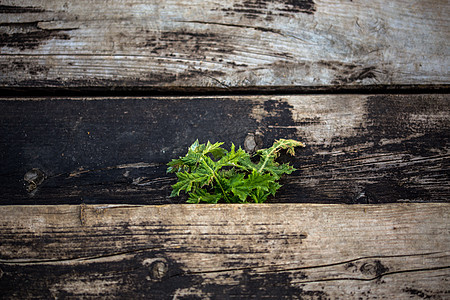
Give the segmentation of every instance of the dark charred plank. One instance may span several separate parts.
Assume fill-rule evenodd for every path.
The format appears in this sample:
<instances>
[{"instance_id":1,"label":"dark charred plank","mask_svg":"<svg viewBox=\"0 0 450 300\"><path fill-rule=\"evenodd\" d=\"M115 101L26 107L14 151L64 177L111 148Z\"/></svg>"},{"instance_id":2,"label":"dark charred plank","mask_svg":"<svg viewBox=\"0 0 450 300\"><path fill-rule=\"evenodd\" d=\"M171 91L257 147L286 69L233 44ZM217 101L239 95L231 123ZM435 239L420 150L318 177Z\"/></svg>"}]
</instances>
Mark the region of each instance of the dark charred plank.
<instances>
[{"instance_id":1,"label":"dark charred plank","mask_svg":"<svg viewBox=\"0 0 450 300\"><path fill-rule=\"evenodd\" d=\"M0 152L2 164L0 179L1 204L43 204L118 203L151 204L184 203L184 197L168 198L176 176L166 173L166 163L186 152L187 147L197 139L203 142L224 141L227 148L233 143L242 147L247 136L254 134L261 138L261 147L269 147L276 138L291 138L303 141L308 146L298 151L296 157L281 157L282 161L291 161L298 170L282 179L283 188L269 202L352 203L422 202L446 202L450 199L449 178L449 101L447 95L430 94L426 95L333 95L287 96L142 97L5 99L1 100L0 125Z\"/></svg>"}]
</instances>

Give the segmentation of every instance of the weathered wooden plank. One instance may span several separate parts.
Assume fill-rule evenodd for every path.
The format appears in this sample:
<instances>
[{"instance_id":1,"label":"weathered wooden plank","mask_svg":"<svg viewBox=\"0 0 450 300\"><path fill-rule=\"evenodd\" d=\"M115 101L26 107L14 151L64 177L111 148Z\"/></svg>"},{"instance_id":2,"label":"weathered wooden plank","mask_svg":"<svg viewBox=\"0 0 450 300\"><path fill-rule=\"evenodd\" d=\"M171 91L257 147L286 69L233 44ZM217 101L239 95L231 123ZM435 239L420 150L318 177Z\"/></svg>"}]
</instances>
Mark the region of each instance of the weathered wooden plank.
<instances>
[{"instance_id":1,"label":"weathered wooden plank","mask_svg":"<svg viewBox=\"0 0 450 300\"><path fill-rule=\"evenodd\" d=\"M5 0L0 3L0 86L5 87L137 87L141 86L165 88L178 87L214 87L224 89L257 86L275 87L284 86L301 86L310 87L329 86L410 85L446 85L450 84L448 55L449 25L449 6L446 0L409 1L405 0L387 1L379 0L349 1L319 0L282 1L250 0L216 1L212 0L190 1L179 0L155 1L51 0L45 1Z\"/></svg>"},{"instance_id":2,"label":"weathered wooden plank","mask_svg":"<svg viewBox=\"0 0 450 300\"><path fill-rule=\"evenodd\" d=\"M450 199L449 176L449 138L450 128L448 95L429 94L425 95L314 95L292 96L232 96L228 97L74 98L0 99L0 158L2 163L0 178L0 204L30 204L133 203L138 204L181 203L183 198L168 198L175 179L174 174L166 174L166 163L172 159L184 154L188 146L198 138L202 142L223 140L228 148L232 142L244 146L244 140L256 132L265 148L279 138L293 138L305 142L307 146L290 159L298 171L283 179L284 186L271 202L363 203L406 202L446 202Z\"/></svg>"},{"instance_id":3,"label":"weathered wooden plank","mask_svg":"<svg viewBox=\"0 0 450 300\"><path fill-rule=\"evenodd\" d=\"M4 298L89 298L94 297L139 299L228 299L232 298L285 299L418 299L423 298L444 299L449 297L450 261L450 204L331 205L296 204L244 205L93 206L0 206L0 292Z\"/></svg>"}]
</instances>

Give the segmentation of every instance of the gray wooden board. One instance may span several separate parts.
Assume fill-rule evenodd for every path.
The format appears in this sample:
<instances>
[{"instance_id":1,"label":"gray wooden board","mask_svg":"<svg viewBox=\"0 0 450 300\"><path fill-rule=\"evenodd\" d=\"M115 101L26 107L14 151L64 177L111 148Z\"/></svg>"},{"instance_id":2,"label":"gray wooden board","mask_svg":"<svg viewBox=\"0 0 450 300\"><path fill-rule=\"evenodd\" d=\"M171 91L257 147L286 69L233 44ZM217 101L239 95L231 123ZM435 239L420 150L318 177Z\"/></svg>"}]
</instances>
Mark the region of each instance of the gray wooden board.
<instances>
[{"instance_id":1,"label":"gray wooden board","mask_svg":"<svg viewBox=\"0 0 450 300\"><path fill-rule=\"evenodd\" d=\"M449 140L450 128L448 95L429 94L425 95L335 95L172 97L47 98L0 99L0 124L0 204L42 204L119 203L150 204L183 203L183 197L169 198L171 186L177 180L174 174L166 174L166 163L186 153L188 147L197 139L204 143L208 140L225 142L225 147L229 148L232 142L242 147L247 136L256 133L261 137L263 147L268 147L278 138L290 138L306 143L306 148L298 150L295 157L281 157L282 161L290 162L299 170L281 180L283 186L270 202L363 203L405 202L446 202L450 200L449 174Z\"/></svg>"},{"instance_id":2,"label":"gray wooden board","mask_svg":"<svg viewBox=\"0 0 450 300\"><path fill-rule=\"evenodd\" d=\"M410 1L406 0L387 1L381 0L346 1L322 0L275 1L249 0L215 1L211 0L191 1L178 0L156 1L50 0L37 2L29 0L1 0L0 8L0 87L141 87L177 88L188 87L219 88L299 86L310 87L333 87L383 85L446 85L450 84L449 69L449 3L445 0Z\"/></svg>"},{"instance_id":3,"label":"gray wooden board","mask_svg":"<svg viewBox=\"0 0 450 300\"><path fill-rule=\"evenodd\" d=\"M450 203L436 204L347 205L283 204L257 205L187 205L141 206L88 205L74 206L0 206L0 295L10 299L38 298L72 298L183 299L229 299L234 297L242 299L398 299L447 299L450 295Z\"/></svg>"}]
</instances>

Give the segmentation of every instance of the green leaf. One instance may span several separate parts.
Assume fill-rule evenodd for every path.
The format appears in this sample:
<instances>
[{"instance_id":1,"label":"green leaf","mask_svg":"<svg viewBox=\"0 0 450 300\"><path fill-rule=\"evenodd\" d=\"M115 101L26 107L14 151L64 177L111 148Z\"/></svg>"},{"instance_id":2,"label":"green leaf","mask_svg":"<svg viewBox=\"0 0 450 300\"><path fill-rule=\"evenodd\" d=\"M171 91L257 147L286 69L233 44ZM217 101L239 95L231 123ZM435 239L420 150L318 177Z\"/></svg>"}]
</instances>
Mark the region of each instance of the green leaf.
<instances>
[{"instance_id":1,"label":"green leaf","mask_svg":"<svg viewBox=\"0 0 450 300\"><path fill-rule=\"evenodd\" d=\"M247 156L242 156L239 160L237 166L238 167L244 171L250 172L255 171L257 171L257 165L254 163L253 163L249 154L245 155Z\"/></svg>"},{"instance_id":2,"label":"green leaf","mask_svg":"<svg viewBox=\"0 0 450 300\"><path fill-rule=\"evenodd\" d=\"M205 202L214 204L218 202L222 197L220 194L211 194L204 189L196 189L196 191L191 193L189 193L189 197L187 201L189 203L196 203Z\"/></svg>"},{"instance_id":3,"label":"green leaf","mask_svg":"<svg viewBox=\"0 0 450 300\"><path fill-rule=\"evenodd\" d=\"M262 162L260 162L257 166L258 169L262 168L261 169L260 173L269 173L274 176L277 181L282 175L286 174L290 174L297 169L288 164L284 164L280 165L276 161L272 160L268 160L263 168L260 167L262 166Z\"/></svg>"},{"instance_id":4,"label":"green leaf","mask_svg":"<svg viewBox=\"0 0 450 300\"><path fill-rule=\"evenodd\" d=\"M227 151L219 146L223 145L223 142L211 144L208 140L206 147L203 151L203 155L210 154L212 154L215 159L219 159L224 156L226 155Z\"/></svg>"},{"instance_id":5,"label":"green leaf","mask_svg":"<svg viewBox=\"0 0 450 300\"><path fill-rule=\"evenodd\" d=\"M269 192L269 187L270 189L272 183L274 183L274 177L269 174L261 174L255 171L254 171L245 178L243 174L239 174L234 177L230 182L231 190L234 195L238 197L243 202L245 202L255 188L265 192Z\"/></svg>"},{"instance_id":6,"label":"green leaf","mask_svg":"<svg viewBox=\"0 0 450 300\"><path fill-rule=\"evenodd\" d=\"M250 194L250 196L256 204L257 203L262 203L266 201L269 194L270 193L265 192L260 189L256 189L255 191Z\"/></svg>"},{"instance_id":7,"label":"green leaf","mask_svg":"<svg viewBox=\"0 0 450 300\"><path fill-rule=\"evenodd\" d=\"M249 154L239 147L238 151L235 151L235 147L234 144L232 144L230 152L228 152L226 156L222 157L216 164L215 169L216 171L224 167L231 167L229 166L235 167L239 167L239 162L244 159L249 158Z\"/></svg>"},{"instance_id":8,"label":"green leaf","mask_svg":"<svg viewBox=\"0 0 450 300\"><path fill-rule=\"evenodd\" d=\"M195 150L199 147L200 143L199 145L199 140L197 139L188 149L188 151L197 151Z\"/></svg>"},{"instance_id":9,"label":"green leaf","mask_svg":"<svg viewBox=\"0 0 450 300\"><path fill-rule=\"evenodd\" d=\"M251 189L248 185L247 187L245 180L244 181L245 174L237 174L229 180L229 187L232 193L237 197L243 202L245 201Z\"/></svg>"},{"instance_id":10,"label":"green leaf","mask_svg":"<svg viewBox=\"0 0 450 300\"><path fill-rule=\"evenodd\" d=\"M198 203L203 202L216 203L223 199L226 203L246 203L250 201L261 203L267 200L270 195L274 195L281 186L277 181L284 174L291 174L295 169L289 164L279 164L275 161L281 150L286 150L288 154L295 155L294 148L305 145L297 141L280 139L270 148L259 150L253 159L240 146L237 150L233 143L229 152L221 147L223 143L212 143L200 144L197 139L189 148L186 155L168 163L167 173L175 173L179 181L172 186L173 190L170 196L178 196L183 191L189 195L187 203ZM255 163L251 161L259 158L259 162Z\"/></svg>"},{"instance_id":11,"label":"green leaf","mask_svg":"<svg viewBox=\"0 0 450 300\"><path fill-rule=\"evenodd\" d=\"M203 186L208 180L208 174L200 173L199 173L178 172L176 174L178 178L178 182L176 184L172 185L173 190L171 194L171 196L178 196L180 192L180 191L184 190L185 192L189 192L192 188L195 183L199 183Z\"/></svg>"},{"instance_id":12,"label":"green leaf","mask_svg":"<svg viewBox=\"0 0 450 300\"><path fill-rule=\"evenodd\" d=\"M294 148L297 147L304 147L306 146L302 143L294 140L288 139L279 139L281 140L276 140L275 142L270 148L258 150L257 153L264 157L274 157L274 158L278 157L278 155L279 151L283 149L287 150L287 153L291 155L295 155L295 151Z\"/></svg>"}]
</instances>

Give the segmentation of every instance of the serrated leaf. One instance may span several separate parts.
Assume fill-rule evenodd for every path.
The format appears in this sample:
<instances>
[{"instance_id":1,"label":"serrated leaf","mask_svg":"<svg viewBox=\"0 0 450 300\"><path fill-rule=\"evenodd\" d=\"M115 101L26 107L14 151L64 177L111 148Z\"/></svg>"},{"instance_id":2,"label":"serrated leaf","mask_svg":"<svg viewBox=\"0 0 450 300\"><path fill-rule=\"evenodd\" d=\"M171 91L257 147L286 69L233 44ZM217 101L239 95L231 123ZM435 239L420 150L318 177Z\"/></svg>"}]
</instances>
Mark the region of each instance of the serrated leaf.
<instances>
[{"instance_id":1,"label":"serrated leaf","mask_svg":"<svg viewBox=\"0 0 450 300\"><path fill-rule=\"evenodd\" d=\"M227 154L227 155L221 158L216 164L214 170L217 171L222 168L225 167L240 167L238 162L250 156L244 150L240 148L236 151L235 152L235 148L234 144L232 144L231 149Z\"/></svg>"},{"instance_id":2,"label":"serrated leaf","mask_svg":"<svg viewBox=\"0 0 450 300\"><path fill-rule=\"evenodd\" d=\"M196 189L195 192L189 193L189 197L187 201L189 203L196 203L205 202L214 204L218 202L222 197L220 194L212 194L208 192L204 189Z\"/></svg>"},{"instance_id":3,"label":"serrated leaf","mask_svg":"<svg viewBox=\"0 0 450 300\"><path fill-rule=\"evenodd\" d=\"M175 174L178 176L178 181L176 184L172 185L173 190L171 194L171 196L178 196L180 192L180 191L184 190L186 192L190 192L192 188L195 183L199 183L200 185L204 185L208 180L208 174L198 173L179 172Z\"/></svg>"},{"instance_id":4,"label":"serrated leaf","mask_svg":"<svg viewBox=\"0 0 450 300\"><path fill-rule=\"evenodd\" d=\"M169 162L167 172L171 173L175 172L178 178L178 182L172 186L173 190L171 196L179 195L182 190L189 194L188 203L198 203L203 202L216 203L222 199L229 203L237 202L244 203L251 201L261 203L267 200L268 196L274 195L281 186L277 181L283 174L289 174L296 169L288 164L279 164L275 161L281 149L285 149L290 154L294 155L294 148L298 146L305 146L301 143L293 140L281 140L275 142L273 146L267 149L258 150L257 155L260 160L257 164L253 162L249 154L239 147L238 150L233 143L229 152L221 147L223 143L213 143L200 144L197 139L188 149L188 153L184 156Z\"/></svg>"},{"instance_id":5,"label":"serrated leaf","mask_svg":"<svg viewBox=\"0 0 450 300\"><path fill-rule=\"evenodd\" d=\"M199 141L198 139L188 148L188 152L192 152L191 151L195 152L198 148L200 144L199 145Z\"/></svg>"},{"instance_id":6,"label":"serrated leaf","mask_svg":"<svg viewBox=\"0 0 450 300\"><path fill-rule=\"evenodd\" d=\"M246 155L241 157L238 162L238 167L243 170L248 172L257 171L257 166L256 164L252 162L250 155Z\"/></svg>"},{"instance_id":7,"label":"serrated leaf","mask_svg":"<svg viewBox=\"0 0 450 300\"><path fill-rule=\"evenodd\" d=\"M244 181L245 174L241 173L240 174L236 174L236 175L229 179L228 186L230 191L242 201L245 201L251 189L250 187L246 185L245 180Z\"/></svg>"},{"instance_id":8,"label":"serrated leaf","mask_svg":"<svg viewBox=\"0 0 450 300\"><path fill-rule=\"evenodd\" d=\"M274 177L269 174L261 174L255 171L254 171L246 177L241 174L236 175L230 182L231 190L234 195L238 197L243 203L249 196L254 189L259 189L262 191L269 192L269 188L274 181Z\"/></svg>"},{"instance_id":9,"label":"serrated leaf","mask_svg":"<svg viewBox=\"0 0 450 300\"><path fill-rule=\"evenodd\" d=\"M272 174L275 178L277 180L284 174L290 174L297 169L288 164L281 164L281 165L276 162L272 160L269 160L261 170L262 173L268 173ZM261 167L262 163L261 163L256 167Z\"/></svg>"},{"instance_id":10,"label":"serrated leaf","mask_svg":"<svg viewBox=\"0 0 450 300\"><path fill-rule=\"evenodd\" d=\"M227 151L219 146L223 145L223 143L221 142L219 142L212 144L208 141L202 154L204 155L208 154L212 154L215 159L219 159L225 155L226 155Z\"/></svg>"},{"instance_id":11,"label":"serrated leaf","mask_svg":"<svg viewBox=\"0 0 450 300\"><path fill-rule=\"evenodd\" d=\"M217 173L219 174L221 178L226 178L228 179L234 176L238 173L236 169L234 168L230 168L232 169L222 169Z\"/></svg>"}]
</instances>

